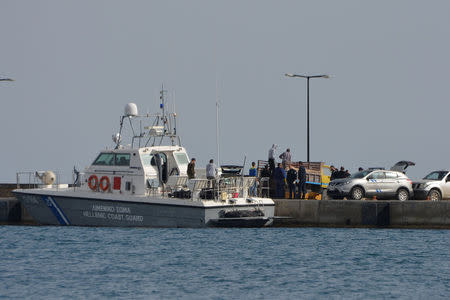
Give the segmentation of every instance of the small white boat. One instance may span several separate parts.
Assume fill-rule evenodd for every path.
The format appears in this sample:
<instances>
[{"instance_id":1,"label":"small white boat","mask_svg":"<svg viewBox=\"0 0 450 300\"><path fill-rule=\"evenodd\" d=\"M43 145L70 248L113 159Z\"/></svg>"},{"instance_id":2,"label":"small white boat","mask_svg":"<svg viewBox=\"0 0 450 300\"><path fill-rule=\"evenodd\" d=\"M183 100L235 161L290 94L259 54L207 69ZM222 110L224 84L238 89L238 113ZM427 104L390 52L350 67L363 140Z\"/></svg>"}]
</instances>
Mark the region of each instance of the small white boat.
<instances>
[{"instance_id":1,"label":"small white boat","mask_svg":"<svg viewBox=\"0 0 450 300\"><path fill-rule=\"evenodd\" d=\"M53 225L142 227L205 227L214 226L237 227L258 227L272 225L275 205L272 199L248 196L248 188L254 184L255 177L220 177L215 180L200 178L188 180L187 169L189 158L176 133L176 113L165 113L164 97L161 97L161 113L152 115L138 115L136 104L130 103L125 108L125 115L121 117L119 133L112 137L116 145L114 149L101 151L97 157L84 173L77 173L73 186L55 184L55 176L52 172L36 173L42 183L37 188L25 189L17 189L13 192L33 218L40 224ZM130 147L121 145L122 131L125 124L129 124L132 134ZM143 120L149 122L137 135L133 126L136 121L140 121L141 129ZM168 145L163 145L163 141L169 141Z\"/></svg>"}]
</instances>

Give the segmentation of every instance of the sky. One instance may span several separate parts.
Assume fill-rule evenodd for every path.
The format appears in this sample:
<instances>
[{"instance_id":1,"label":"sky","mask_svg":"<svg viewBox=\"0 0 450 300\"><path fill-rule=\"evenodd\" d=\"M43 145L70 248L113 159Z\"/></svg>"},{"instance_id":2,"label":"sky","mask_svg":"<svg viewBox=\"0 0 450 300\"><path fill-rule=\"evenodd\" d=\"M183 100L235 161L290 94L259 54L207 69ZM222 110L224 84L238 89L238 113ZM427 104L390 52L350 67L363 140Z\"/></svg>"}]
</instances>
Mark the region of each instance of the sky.
<instances>
[{"instance_id":1,"label":"sky","mask_svg":"<svg viewBox=\"0 0 450 300\"><path fill-rule=\"evenodd\" d=\"M450 1L381 0L327 1L234 1L83 1L44 1L0 0L0 78L14 78L14 82L0 81L1 116L0 183L15 182L16 172L53 169L69 182L73 166L82 169L91 163L100 150L113 147L111 136L119 130L119 119L126 103L135 102L141 113L158 111L160 87L163 83L168 93L169 107L175 107L179 118L178 131L190 157L196 157L198 167L204 167L210 158L216 158L216 98L220 99L220 164L242 164L245 155L248 162L266 158L272 143L279 145L278 154L290 147L294 161L306 160L306 80L299 78L286 78L284 73L332 75L331 79L312 79L310 85L311 161L321 161L354 171L359 167L389 167L399 160L411 160L417 164L406 173L415 180L434 170L450 168L448 153L450 142L444 131L449 114L450 48Z\"/></svg>"}]
</instances>

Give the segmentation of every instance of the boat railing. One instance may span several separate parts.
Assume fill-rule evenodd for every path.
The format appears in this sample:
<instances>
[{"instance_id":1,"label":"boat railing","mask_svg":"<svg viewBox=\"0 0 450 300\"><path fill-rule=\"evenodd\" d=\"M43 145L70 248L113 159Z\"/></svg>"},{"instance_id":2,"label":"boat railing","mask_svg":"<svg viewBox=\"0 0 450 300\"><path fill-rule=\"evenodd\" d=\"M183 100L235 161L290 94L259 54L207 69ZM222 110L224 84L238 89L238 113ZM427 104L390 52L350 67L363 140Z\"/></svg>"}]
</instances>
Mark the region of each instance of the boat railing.
<instances>
[{"instance_id":1,"label":"boat railing","mask_svg":"<svg viewBox=\"0 0 450 300\"><path fill-rule=\"evenodd\" d=\"M44 174L48 171L25 171L21 172L16 172L16 180L17 188L24 188L28 189L39 188L57 188L55 189L63 188L67 188L69 184L60 184L60 177L61 177L59 172L52 172L55 177L51 184L45 184L43 178Z\"/></svg>"},{"instance_id":2,"label":"boat railing","mask_svg":"<svg viewBox=\"0 0 450 300\"><path fill-rule=\"evenodd\" d=\"M249 194L249 188L255 185L256 177L247 177L235 176L233 177L220 177L216 179L212 179L198 178L189 180L187 186L192 193L191 199L196 200L217 200L224 201L228 199L241 197L246 198Z\"/></svg>"}]
</instances>

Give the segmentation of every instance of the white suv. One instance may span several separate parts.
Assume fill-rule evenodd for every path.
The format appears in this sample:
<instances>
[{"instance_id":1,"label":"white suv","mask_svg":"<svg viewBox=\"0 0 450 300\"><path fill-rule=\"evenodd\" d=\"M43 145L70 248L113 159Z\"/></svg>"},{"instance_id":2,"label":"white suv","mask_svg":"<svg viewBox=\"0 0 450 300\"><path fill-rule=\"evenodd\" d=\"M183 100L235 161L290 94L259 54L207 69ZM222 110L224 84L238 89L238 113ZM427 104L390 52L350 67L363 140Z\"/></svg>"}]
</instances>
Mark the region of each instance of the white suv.
<instances>
[{"instance_id":1,"label":"white suv","mask_svg":"<svg viewBox=\"0 0 450 300\"><path fill-rule=\"evenodd\" d=\"M334 180L330 182L327 191L329 196L335 199L342 199L346 197L351 199L360 200L366 197L389 198L404 201L410 199L413 195L412 181L402 172L390 170L365 170L354 174L347 178Z\"/></svg>"},{"instance_id":2,"label":"white suv","mask_svg":"<svg viewBox=\"0 0 450 300\"><path fill-rule=\"evenodd\" d=\"M438 201L442 199L450 199L450 178L449 171L441 170L443 171L434 171L429 174L419 181L413 183L414 193L415 199L424 200L428 198L433 201Z\"/></svg>"}]
</instances>

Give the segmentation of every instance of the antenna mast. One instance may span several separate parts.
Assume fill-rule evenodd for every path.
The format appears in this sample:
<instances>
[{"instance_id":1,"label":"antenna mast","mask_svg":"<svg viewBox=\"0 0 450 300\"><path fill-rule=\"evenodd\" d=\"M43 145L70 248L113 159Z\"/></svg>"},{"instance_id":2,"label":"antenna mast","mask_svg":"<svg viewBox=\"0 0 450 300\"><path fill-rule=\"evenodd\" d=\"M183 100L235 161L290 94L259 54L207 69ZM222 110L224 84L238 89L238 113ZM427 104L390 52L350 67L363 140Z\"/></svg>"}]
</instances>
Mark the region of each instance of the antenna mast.
<instances>
[{"instance_id":1,"label":"antenna mast","mask_svg":"<svg viewBox=\"0 0 450 300\"><path fill-rule=\"evenodd\" d=\"M217 159L217 164L220 168L220 153L219 136L219 106L218 87L218 81L216 76L216 133Z\"/></svg>"}]
</instances>

